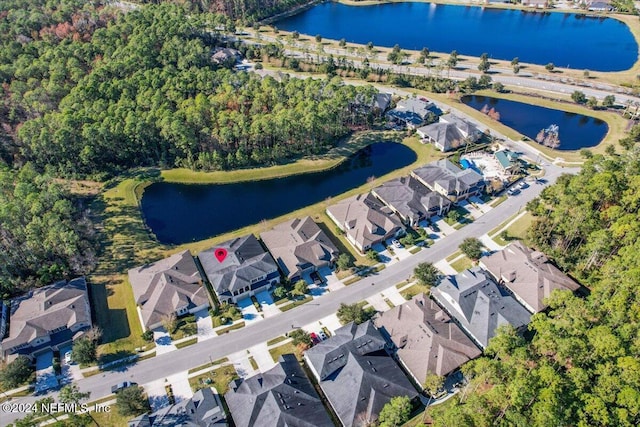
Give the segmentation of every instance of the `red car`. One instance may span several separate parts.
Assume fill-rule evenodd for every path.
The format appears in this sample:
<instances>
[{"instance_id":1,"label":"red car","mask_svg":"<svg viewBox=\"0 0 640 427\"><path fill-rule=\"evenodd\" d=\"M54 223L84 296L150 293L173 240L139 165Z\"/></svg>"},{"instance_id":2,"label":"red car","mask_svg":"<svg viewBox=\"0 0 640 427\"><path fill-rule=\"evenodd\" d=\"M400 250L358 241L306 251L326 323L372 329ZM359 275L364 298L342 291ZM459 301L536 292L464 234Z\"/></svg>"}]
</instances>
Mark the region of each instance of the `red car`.
<instances>
[{"instance_id":1,"label":"red car","mask_svg":"<svg viewBox=\"0 0 640 427\"><path fill-rule=\"evenodd\" d=\"M310 338L311 338L314 345L319 343L321 341L315 332L311 332L313 333L310 333Z\"/></svg>"}]
</instances>

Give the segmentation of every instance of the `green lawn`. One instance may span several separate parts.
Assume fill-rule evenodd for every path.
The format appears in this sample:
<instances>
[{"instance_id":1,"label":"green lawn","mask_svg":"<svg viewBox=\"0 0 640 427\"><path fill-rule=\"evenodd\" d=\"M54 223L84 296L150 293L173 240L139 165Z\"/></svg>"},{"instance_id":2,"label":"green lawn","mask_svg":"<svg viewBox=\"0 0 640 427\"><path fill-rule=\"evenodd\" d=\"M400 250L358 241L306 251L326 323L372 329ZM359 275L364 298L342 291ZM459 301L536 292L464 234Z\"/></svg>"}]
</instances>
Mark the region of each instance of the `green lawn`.
<instances>
[{"instance_id":1,"label":"green lawn","mask_svg":"<svg viewBox=\"0 0 640 427\"><path fill-rule=\"evenodd\" d=\"M178 340L188 336L192 336L197 334L197 324L195 319L195 315L191 314L189 315L178 319L178 325L175 332L171 336L171 340Z\"/></svg>"},{"instance_id":2,"label":"green lawn","mask_svg":"<svg viewBox=\"0 0 640 427\"><path fill-rule=\"evenodd\" d=\"M430 287L416 283L408 288L400 292L403 297L407 300L408 300L412 299L415 295L421 294L419 293L424 293L428 294L430 290Z\"/></svg>"},{"instance_id":3,"label":"green lawn","mask_svg":"<svg viewBox=\"0 0 640 427\"><path fill-rule=\"evenodd\" d=\"M227 333L234 330L239 329L245 326L245 322L243 321L242 321L225 328L220 329L216 331L218 335L223 335L221 334Z\"/></svg>"},{"instance_id":4,"label":"green lawn","mask_svg":"<svg viewBox=\"0 0 640 427\"><path fill-rule=\"evenodd\" d=\"M283 312L290 310L296 307L304 304L313 300L313 296L306 296L302 299L297 299L292 302L285 305L285 304L278 306L277 307Z\"/></svg>"},{"instance_id":5,"label":"green lawn","mask_svg":"<svg viewBox=\"0 0 640 427\"><path fill-rule=\"evenodd\" d=\"M237 373L232 365L224 366L195 377L189 378L189 382L193 391L196 391L205 387L214 386L221 396L228 391L228 386L230 382L238 377Z\"/></svg>"},{"instance_id":6,"label":"green lawn","mask_svg":"<svg viewBox=\"0 0 640 427\"><path fill-rule=\"evenodd\" d=\"M506 229L507 235L506 241L501 234L503 233L499 233L492 238L497 243L501 245L506 245L512 241L517 240L522 240L526 246L529 244L528 239L527 232L532 223L534 219L533 215L528 212L521 217L512 224Z\"/></svg>"},{"instance_id":7,"label":"green lawn","mask_svg":"<svg viewBox=\"0 0 640 427\"><path fill-rule=\"evenodd\" d=\"M267 341L267 346L271 346L278 343L283 341L287 339L287 337L283 335Z\"/></svg>"},{"instance_id":8,"label":"green lawn","mask_svg":"<svg viewBox=\"0 0 640 427\"><path fill-rule=\"evenodd\" d=\"M462 254L463 253L459 250L457 250L457 251L447 257L446 256L446 261L449 262L450 262Z\"/></svg>"},{"instance_id":9,"label":"green lawn","mask_svg":"<svg viewBox=\"0 0 640 427\"><path fill-rule=\"evenodd\" d=\"M456 270L458 272L462 272L462 271L472 267L472 262L467 256L463 256L463 257L455 261L450 264L452 268Z\"/></svg>"},{"instance_id":10,"label":"green lawn","mask_svg":"<svg viewBox=\"0 0 640 427\"><path fill-rule=\"evenodd\" d=\"M115 405L108 406L109 410L108 412L91 412L91 416L95 422L91 425L108 426L124 426L128 425L128 421L134 417L130 416L126 416L120 415Z\"/></svg>"},{"instance_id":11,"label":"green lawn","mask_svg":"<svg viewBox=\"0 0 640 427\"><path fill-rule=\"evenodd\" d=\"M196 344L198 342L198 338L197 337L193 337L193 338L185 340L186 341L180 342L175 344L176 348L180 349L188 346Z\"/></svg>"},{"instance_id":12,"label":"green lawn","mask_svg":"<svg viewBox=\"0 0 640 427\"><path fill-rule=\"evenodd\" d=\"M344 285L347 286L357 282L363 278L359 276L355 276L351 278L344 281L343 282Z\"/></svg>"},{"instance_id":13,"label":"green lawn","mask_svg":"<svg viewBox=\"0 0 640 427\"><path fill-rule=\"evenodd\" d=\"M274 362L277 362L280 356L284 354L288 354L290 353L295 354L298 359L302 358L301 357L300 353L296 346L291 342L269 349L269 351Z\"/></svg>"},{"instance_id":14,"label":"green lawn","mask_svg":"<svg viewBox=\"0 0 640 427\"><path fill-rule=\"evenodd\" d=\"M225 363L230 361L227 357L223 357L225 358L218 359L212 362L213 363L209 363L190 369L189 369L188 373L190 374L219 364Z\"/></svg>"}]
</instances>

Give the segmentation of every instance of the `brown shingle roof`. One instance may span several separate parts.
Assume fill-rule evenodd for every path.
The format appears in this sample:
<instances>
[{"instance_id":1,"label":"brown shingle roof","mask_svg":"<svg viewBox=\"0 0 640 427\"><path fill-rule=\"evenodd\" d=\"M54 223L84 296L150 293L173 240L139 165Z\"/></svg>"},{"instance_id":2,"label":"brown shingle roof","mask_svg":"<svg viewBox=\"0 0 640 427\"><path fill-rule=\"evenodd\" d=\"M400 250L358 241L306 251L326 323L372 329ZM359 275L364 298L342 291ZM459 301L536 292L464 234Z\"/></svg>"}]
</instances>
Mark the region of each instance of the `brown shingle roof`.
<instances>
[{"instance_id":1,"label":"brown shingle roof","mask_svg":"<svg viewBox=\"0 0 640 427\"><path fill-rule=\"evenodd\" d=\"M388 311L380 314L375 321L376 325L387 334L398 349L397 353L402 362L421 385L429 373L444 376L456 369L464 363L479 356L481 352L472 341L450 318L437 304L423 293L416 296L411 300Z\"/></svg>"},{"instance_id":2,"label":"brown shingle roof","mask_svg":"<svg viewBox=\"0 0 640 427\"><path fill-rule=\"evenodd\" d=\"M147 328L160 322L162 318L175 312L179 308L186 306L191 308L203 305L209 302L205 288L201 284L201 278L193 258L188 250L186 250L159 261L129 270L129 280L133 290L136 303L140 306L143 322Z\"/></svg>"},{"instance_id":3,"label":"brown shingle roof","mask_svg":"<svg viewBox=\"0 0 640 427\"><path fill-rule=\"evenodd\" d=\"M512 291L528 310L534 313L541 311L545 308L544 300L549 297L552 291L557 289L575 291L581 286L548 261L545 255L527 247L520 242L513 242L502 250L481 258L481 265L494 276L497 281L501 281L508 289Z\"/></svg>"}]
</instances>

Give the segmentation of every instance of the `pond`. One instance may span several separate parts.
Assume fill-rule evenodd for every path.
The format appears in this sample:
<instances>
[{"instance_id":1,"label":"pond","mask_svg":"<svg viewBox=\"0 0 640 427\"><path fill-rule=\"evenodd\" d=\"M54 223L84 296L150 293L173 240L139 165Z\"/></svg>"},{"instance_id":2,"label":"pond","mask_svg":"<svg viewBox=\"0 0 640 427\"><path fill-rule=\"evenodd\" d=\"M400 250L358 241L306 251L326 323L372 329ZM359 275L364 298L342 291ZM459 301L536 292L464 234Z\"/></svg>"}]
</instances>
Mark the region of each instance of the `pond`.
<instances>
[{"instance_id":1,"label":"pond","mask_svg":"<svg viewBox=\"0 0 640 427\"><path fill-rule=\"evenodd\" d=\"M393 3L365 6L349 6L328 1L276 22L278 28L313 35L319 34L327 38L363 44L370 42L377 46L392 47L396 44L406 49L419 50L426 47L435 52L448 53L456 49L459 54L478 56L486 52L491 58L509 60L518 57L521 62L540 64L554 63L558 67L566 67L599 71L619 71L631 68L638 58L638 45L627 25L617 19L587 16L580 14L499 9L474 6L440 5L429 3Z\"/></svg>"},{"instance_id":2,"label":"pond","mask_svg":"<svg viewBox=\"0 0 640 427\"><path fill-rule=\"evenodd\" d=\"M492 109L498 113L500 122L535 141L541 130L553 125L557 125L559 129L558 134L560 145L557 149L562 150L577 150L596 146L603 140L608 131L608 125L602 120L580 114L567 112L514 101L483 96L473 95L462 97L462 102L477 110Z\"/></svg>"},{"instance_id":3,"label":"pond","mask_svg":"<svg viewBox=\"0 0 640 427\"><path fill-rule=\"evenodd\" d=\"M145 189L141 202L142 212L147 224L160 242L167 244L179 244L192 241L197 241L276 217L340 194L364 184L372 177L378 177L411 164L417 159L416 153L405 145L389 142L379 142L362 149L335 168L330 170L275 179L229 184L182 184L161 182L152 184Z\"/></svg>"}]
</instances>

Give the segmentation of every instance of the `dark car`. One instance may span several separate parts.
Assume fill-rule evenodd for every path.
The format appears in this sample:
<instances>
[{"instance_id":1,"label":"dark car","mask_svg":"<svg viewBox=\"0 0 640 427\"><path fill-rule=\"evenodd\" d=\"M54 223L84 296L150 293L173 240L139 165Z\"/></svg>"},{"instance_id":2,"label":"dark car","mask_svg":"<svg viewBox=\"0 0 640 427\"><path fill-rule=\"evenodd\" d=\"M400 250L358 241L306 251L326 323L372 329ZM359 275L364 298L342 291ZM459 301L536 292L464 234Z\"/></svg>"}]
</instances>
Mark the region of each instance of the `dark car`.
<instances>
[{"instance_id":1,"label":"dark car","mask_svg":"<svg viewBox=\"0 0 640 427\"><path fill-rule=\"evenodd\" d=\"M319 343L321 341L320 339L315 332L312 332L309 334L312 341L314 345Z\"/></svg>"},{"instance_id":2,"label":"dark car","mask_svg":"<svg viewBox=\"0 0 640 427\"><path fill-rule=\"evenodd\" d=\"M131 387L137 385L137 383L129 381L125 381L120 383L119 383L111 387L111 391L112 393L116 393L126 388Z\"/></svg>"},{"instance_id":3,"label":"dark car","mask_svg":"<svg viewBox=\"0 0 640 427\"><path fill-rule=\"evenodd\" d=\"M310 277L315 285L320 285L324 283L324 281L322 277L317 273L319 272L312 272L310 275Z\"/></svg>"}]
</instances>

